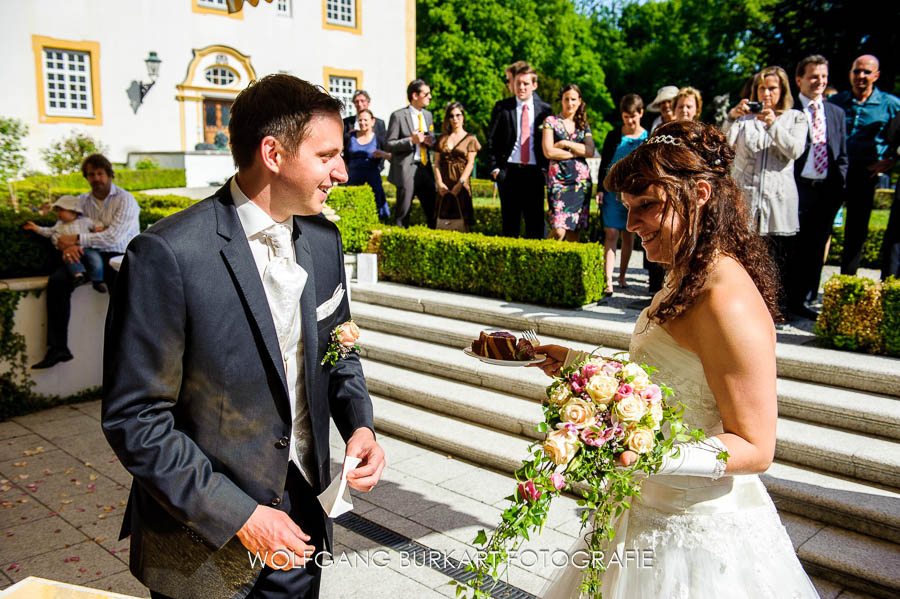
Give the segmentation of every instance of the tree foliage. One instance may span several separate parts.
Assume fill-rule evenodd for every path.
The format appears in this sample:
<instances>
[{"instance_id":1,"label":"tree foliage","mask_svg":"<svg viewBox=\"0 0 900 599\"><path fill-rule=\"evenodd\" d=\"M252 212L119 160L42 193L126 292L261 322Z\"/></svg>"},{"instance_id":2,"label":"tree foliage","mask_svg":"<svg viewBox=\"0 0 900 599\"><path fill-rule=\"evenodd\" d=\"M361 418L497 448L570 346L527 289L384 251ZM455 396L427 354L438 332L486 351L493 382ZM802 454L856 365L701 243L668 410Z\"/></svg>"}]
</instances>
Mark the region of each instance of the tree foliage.
<instances>
[{"instance_id":1,"label":"tree foliage","mask_svg":"<svg viewBox=\"0 0 900 599\"><path fill-rule=\"evenodd\" d=\"M21 171L25 164L24 147L21 142L28 133L28 127L18 119L5 117L0 117L0 181L5 181L14 177Z\"/></svg>"},{"instance_id":2,"label":"tree foliage","mask_svg":"<svg viewBox=\"0 0 900 599\"><path fill-rule=\"evenodd\" d=\"M100 142L84 132L74 131L70 135L54 142L48 147L40 151L42 157L50 168L53 174L62 174L77 171L85 157L94 153L103 153L107 150Z\"/></svg>"}]
</instances>

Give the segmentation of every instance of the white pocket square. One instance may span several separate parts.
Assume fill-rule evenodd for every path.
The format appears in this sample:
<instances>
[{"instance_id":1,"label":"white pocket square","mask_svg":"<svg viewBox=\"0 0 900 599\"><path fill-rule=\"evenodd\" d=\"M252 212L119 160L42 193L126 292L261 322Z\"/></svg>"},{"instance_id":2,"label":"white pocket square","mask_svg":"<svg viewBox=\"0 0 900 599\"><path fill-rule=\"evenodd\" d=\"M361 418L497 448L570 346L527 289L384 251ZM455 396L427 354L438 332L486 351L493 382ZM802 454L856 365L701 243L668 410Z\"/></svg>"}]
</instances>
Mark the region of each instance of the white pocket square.
<instances>
[{"instance_id":1,"label":"white pocket square","mask_svg":"<svg viewBox=\"0 0 900 599\"><path fill-rule=\"evenodd\" d=\"M345 291L341 283L336 288L331 298L322 303L321 305L316 308L316 313L317 321L321 321L331 315L336 310L344 296Z\"/></svg>"}]
</instances>

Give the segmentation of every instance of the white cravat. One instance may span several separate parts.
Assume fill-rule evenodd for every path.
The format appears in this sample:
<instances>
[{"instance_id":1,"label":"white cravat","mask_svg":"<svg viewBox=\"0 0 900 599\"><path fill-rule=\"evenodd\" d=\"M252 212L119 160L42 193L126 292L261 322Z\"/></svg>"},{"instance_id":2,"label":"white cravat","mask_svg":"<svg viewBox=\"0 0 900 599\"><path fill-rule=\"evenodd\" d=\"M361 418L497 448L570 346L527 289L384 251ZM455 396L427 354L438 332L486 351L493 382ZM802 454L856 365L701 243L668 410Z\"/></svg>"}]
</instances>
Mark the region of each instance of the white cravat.
<instances>
[{"instance_id":1,"label":"white cravat","mask_svg":"<svg viewBox=\"0 0 900 599\"><path fill-rule=\"evenodd\" d=\"M261 278L275 327L287 382L292 421L289 459L295 463L303 476L313 487L317 478L311 429L303 375L303 349L301 325L300 298L308 276L305 270L297 263L292 239L293 219L278 224L243 193L233 177L230 187L242 226L247 236L253 258Z\"/></svg>"}]
</instances>

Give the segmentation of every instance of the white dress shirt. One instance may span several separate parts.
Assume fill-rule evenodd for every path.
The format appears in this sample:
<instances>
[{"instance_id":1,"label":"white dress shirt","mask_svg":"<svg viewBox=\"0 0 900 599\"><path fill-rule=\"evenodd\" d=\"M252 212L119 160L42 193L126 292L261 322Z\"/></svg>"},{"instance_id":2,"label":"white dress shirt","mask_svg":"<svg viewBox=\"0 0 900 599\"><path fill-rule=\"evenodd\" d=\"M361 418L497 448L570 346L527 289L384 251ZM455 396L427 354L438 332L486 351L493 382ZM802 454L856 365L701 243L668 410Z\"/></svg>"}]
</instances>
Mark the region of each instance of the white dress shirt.
<instances>
[{"instance_id":1,"label":"white dress shirt","mask_svg":"<svg viewBox=\"0 0 900 599\"><path fill-rule=\"evenodd\" d=\"M535 148L534 107L533 95L525 103L517 98L515 126L516 124L516 133L514 146L508 160L509 163L521 164L521 125L523 106L528 105L528 110L529 126L531 130L531 135L529 139L529 159L527 164L536 165L534 146Z\"/></svg>"},{"instance_id":2,"label":"white dress shirt","mask_svg":"<svg viewBox=\"0 0 900 599\"><path fill-rule=\"evenodd\" d=\"M303 380L303 350L300 307L298 302L292 328L286 342L281 348L289 395L292 420L290 451L289 456L310 484L314 483L312 447L312 438L305 438L302 432L311 430ZM275 255L267 240L265 231L273 226L282 226L293 232L293 217L279 224L242 192L235 177L231 178L230 189L241 224L247 237L250 248L261 279L269 262ZM297 422L301 419L307 419L307 423ZM270 307L273 300L269 299Z\"/></svg>"},{"instance_id":3,"label":"white dress shirt","mask_svg":"<svg viewBox=\"0 0 900 599\"><path fill-rule=\"evenodd\" d=\"M425 114L416 109L411 105L409 105L410 112L414 131L421 131L428 134L428 125L425 119ZM421 162L422 152L427 150L420 144L416 144L415 157L414 155L415 161ZM421 122L424 129L420 127L420 122L419 118L421 114Z\"/></svg>"},{"instance_id":4,"label":"white dress shirt","mask_svg":"<svg viewBox=\"0 0 900 599\"><path fill-rule=\"evenodd\" d=\"M83 216L106 228L101 232L89 232L80 234L79 242L82 247L95 249L102 252L124 253L129 241L140 233L139 217L140 209L133 195L112 183L107 197L102 201L97 200L90 191L78 195Z\"/></svg>"},{"instance_id":5,"label":"white dress shirt","mask_svg":"<svg viewBox=\"0 0 900 599\"><path fill-rule=\"evenodd\" d=\"M814 153L812 145L813 127L813 121L814 117L813 112L810 106L814 101L806 97L804 94L800 93L799 98L803 108L803 112L806 116L809 124L810 149L801 173L802 178L813 180L824 180L827 176L827 167L824 173L820 174L816 172L814 164ZM823 129L826 141L826 153L827 151L827 119L825 118L823 98L820 97L816 102L818 111L822 111L822 117Z\"/></svg>"}]
</instances>

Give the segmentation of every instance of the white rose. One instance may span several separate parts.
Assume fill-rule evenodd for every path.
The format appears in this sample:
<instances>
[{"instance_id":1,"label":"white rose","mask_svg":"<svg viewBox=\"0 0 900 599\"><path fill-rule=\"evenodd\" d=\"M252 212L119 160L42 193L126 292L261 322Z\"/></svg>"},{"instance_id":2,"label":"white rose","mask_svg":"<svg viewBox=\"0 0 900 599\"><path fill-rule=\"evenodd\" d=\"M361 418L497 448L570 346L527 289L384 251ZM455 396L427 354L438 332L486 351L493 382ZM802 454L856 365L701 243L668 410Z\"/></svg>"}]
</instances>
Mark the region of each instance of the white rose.
<instances>
[{"instance_id":1,"label":"white rose","mask_svg":"<svg viewBox=\"0 0 900 599\"><path fill-rule=\"evenodd\" d=\"M596 421L595 415L596 407L591 403L582 399L574 398L565 403L560 411L560 417L563 422L571 423L580 429L585 427L594 425Z\"/></svg>"},{"instance_id":2,"label":"white rose","mask_svg":"<svg viewBox=\"0 0 900 599\"><path fill-rule=\"evenodd\" d=\"M646 412L646 405L644 401L632 395L633 396L627 396L615 404L614 411L619 421L630 422L639 422Z\"/></svg>"},{"instance_id":3,"label":"white rose","mask_svg":"<svg viewBox=\"0 0 900 599\"><path fill-rule=\"evenodd\" d=\"M629 377L633 377L630 383L636 391L640 392L641 391L651 384L650 378L640 365L632 362L626 365L623 370L623 375L626 381Z\"/></svg>"},{"instance_id":4,"label":"white rose","mask_svg":"<svg viewBox=\"0 0 900 599\"><path fill-rule=\"evenodd\" d=\"M639 454L643 454L649 452L653 447L655 443L653 432L645 428L636 428L629 433L626 442L627 448Z\"/></svg>"},{"instance_id":5,"label":"white rose","mask_svg":"<svg viewBox=\"0 0 900 599\"><path fill-rule=\"evenodd\" d=\"M577 438L564 429L560 429L549 433L541 448L555 464L560 465L566 464L573 458L579 447L579 442Z\"/></svg>"},{"instance_id":6,"label":"white rose","mask_svg":"<svg viewBox=\"0 0 900 599\"><path fill-rule=\"evenodd\" d=\"M650 409L650 414L654 421L654 430L658 430L660 428L663 418L663 408L661 402L656 402L651 404Z\"/></svg>"},{"instance_id":7,"label":"white rose","mask_svg":"<svg viewBox=\"0 0 900 599\"><path fill-rule=\"evenodd\" d=\"M549 395L549 402L553 405L559 406L565 403L572 395L567 385L565 384L560 384L551 391Z\"/></svg>"},{"instance_id":8,"label":"white rose","mask_svg":"<svg viewBox=\"0 0 900 599\"><path fill-rule=\"evenodd\" d=\"M586 389L588 393L597 405L605 408L614 395L619 385L618 379L602 374L596 374L588 382Z\"/></svg>"}]
</instances>

